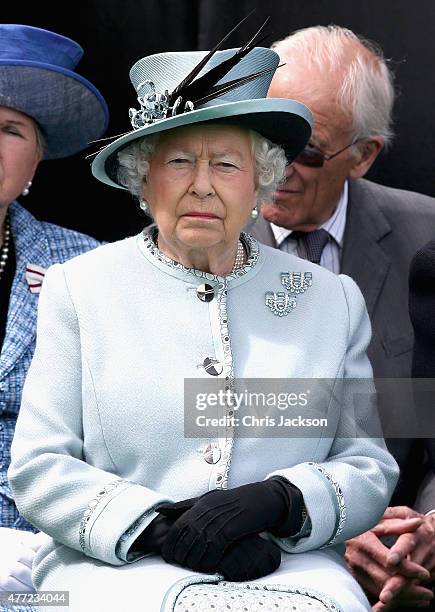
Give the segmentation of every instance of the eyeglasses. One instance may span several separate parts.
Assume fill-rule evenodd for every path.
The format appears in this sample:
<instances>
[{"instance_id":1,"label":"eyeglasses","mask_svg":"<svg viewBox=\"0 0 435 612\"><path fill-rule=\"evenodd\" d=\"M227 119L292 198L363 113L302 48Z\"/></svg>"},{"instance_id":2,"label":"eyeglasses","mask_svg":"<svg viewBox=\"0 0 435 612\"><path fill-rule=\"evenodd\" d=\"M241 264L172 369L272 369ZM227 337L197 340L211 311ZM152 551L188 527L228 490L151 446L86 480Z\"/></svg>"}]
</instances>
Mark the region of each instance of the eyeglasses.
<instances>
[{"instance_id":1,"label":"eyeglasses","mask_svg":"<svg viewBox=\"0 0 435 612\"><path fill-rule=\"evenodd\" d=\"M354 145L358 142L362 140L362 138L353 141L338 151L330 155L325 154L319 149L313 145L309 144L302 150L296 158L292 159L288 156L289 163L297 163L305 166L319 168L323 166L325 161L329 161L337 156L341 153Z\"/></svg>"}]
</instances>

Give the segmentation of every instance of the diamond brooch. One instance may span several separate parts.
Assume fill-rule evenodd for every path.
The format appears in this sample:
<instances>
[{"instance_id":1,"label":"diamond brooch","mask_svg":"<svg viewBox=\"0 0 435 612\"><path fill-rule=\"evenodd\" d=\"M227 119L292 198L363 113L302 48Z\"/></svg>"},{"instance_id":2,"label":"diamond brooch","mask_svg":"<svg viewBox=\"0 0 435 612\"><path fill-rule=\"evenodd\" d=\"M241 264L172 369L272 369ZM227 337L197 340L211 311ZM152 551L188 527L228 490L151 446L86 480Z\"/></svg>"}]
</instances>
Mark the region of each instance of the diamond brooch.
<instances>
[{"instance_id":1,"label":"diamond brooch","mask_svg":"<svg viewBox=\"0 0 435 612\"><path fill-rule=\"evenodd\" d=\"M265 293L265 304L275 316L283 317L288 315L297 305L297 301L295 296L304 293L308 288L312 286L312 272L283 272L281 275L281 283L286 290L277 292L271 291Z\"/></svg>"}]
</instances>

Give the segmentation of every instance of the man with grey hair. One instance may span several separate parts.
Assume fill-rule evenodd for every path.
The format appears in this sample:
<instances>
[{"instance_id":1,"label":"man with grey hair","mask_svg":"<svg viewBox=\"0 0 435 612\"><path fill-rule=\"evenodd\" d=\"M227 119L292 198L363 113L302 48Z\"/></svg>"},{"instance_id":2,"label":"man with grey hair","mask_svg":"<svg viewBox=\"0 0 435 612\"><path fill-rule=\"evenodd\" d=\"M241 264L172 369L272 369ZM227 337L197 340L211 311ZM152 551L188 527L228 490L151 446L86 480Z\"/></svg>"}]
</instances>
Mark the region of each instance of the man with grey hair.
<instances>
[{"instance_id":1,"label":"man with grey hair","mask_svg":"<svg viewBox=\"0 0 435 612\"><path fill-rule=\"evenodd\" d=\"M311 141L304 151L286 167L286 179L271 201L262 203L262 215L247 230L262 242L309 259L335 272L349 275L357 282L365 298L373 329L369 355L376 378L407 378L411 376L413 332L408 310L408 270L413 253L432 238L435 225L435 199L419 194L378 185L363 178L383 149L392 139L391 116L394 99L393 77L381 52L376 45L339 26L317 26L298 31L272 45L285 65L276 71L269 92L269 97L292 98L304 103L313 111L314 127ZM386 441L401 468L401 478L383 520L374 529L347 543L346 559L352 571L373 600L375 611L428 605L433 596L426 582L435 582L435 514L426 514L435 509L435 466L424 463L428 444L418 439L397 439ZM389 550L384 535L398 538Z\"/></svg>"}]
</instances>

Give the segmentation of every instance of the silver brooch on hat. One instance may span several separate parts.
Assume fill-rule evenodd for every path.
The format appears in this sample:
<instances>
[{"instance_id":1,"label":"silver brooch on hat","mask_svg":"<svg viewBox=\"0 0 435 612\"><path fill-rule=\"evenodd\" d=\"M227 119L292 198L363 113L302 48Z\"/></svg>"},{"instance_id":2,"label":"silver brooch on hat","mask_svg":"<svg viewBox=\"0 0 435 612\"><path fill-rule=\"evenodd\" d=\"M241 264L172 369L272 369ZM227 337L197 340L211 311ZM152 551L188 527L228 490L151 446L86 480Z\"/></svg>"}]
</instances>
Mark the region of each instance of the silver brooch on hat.
<instances>
[{"instance_id":1,"label":"silver brooch on hat","mask_svg":"<svg viewBox=\"0 0 435 612\"><path fill-rule=\"evenodd\" d=\"M288 291L277 291L279 292L270 291L265 293L265 304L275 316L283 317L288 315L297 306L297 301L295 296L304 293L308 288L312 286L312 272L283 272L281 275L281 283Z\"/></svg>"},{"instance_id":2,"label":"silver brooch on hat","mask_svg":"<svg viewBox=\"0 0 435 612\"><path fill-rule=\"evenodd\" d=\"M181 112L188 112L194 109L194 104L189 100L185 102L183 110L179 108L183 100L181 96L178 97L170 108L170 102L171 96L167 89L162 93L157 93L155 85L151 80L145 80L138 85L137 90L138 95L137 99L140 105L140 110L129 108L129 116L133 129L139 129L169 116L173 116Z\"/></svg>"},{"instance_id":3,"label":"silver brooch on hat","mask_svg":"<svg viewBox=\"0 0 435 612\"><path fill-rule=\"evenodd\" d=\"M137 91L138 95L137 99L140 105L140 110L129 108L129 116L133 129L139 129L153 123L157 120L163 119L166 117L169 106L169 93L167 89L162 93L157 93L154 83L150 80L145 80L139 84Z\"/></svg>"}]
</instances>

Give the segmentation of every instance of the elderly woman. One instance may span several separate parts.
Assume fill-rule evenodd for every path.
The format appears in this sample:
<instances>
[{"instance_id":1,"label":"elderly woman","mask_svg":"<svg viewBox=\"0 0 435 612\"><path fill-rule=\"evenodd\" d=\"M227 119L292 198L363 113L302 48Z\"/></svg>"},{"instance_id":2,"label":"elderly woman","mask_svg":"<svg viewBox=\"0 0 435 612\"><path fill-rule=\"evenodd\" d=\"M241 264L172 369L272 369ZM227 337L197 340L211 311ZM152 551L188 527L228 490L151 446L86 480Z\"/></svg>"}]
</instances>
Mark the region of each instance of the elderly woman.
<instances>
[{"instance_id":1,"label":"elderly woman","mask_svg":"<svg viewBox=\"0 0 435 612\"><path fill-rule=\"evenodd\" d=\"M95 176L109 185L128 188L151 213L156 223L140 234L52 267L46 277L40 302L37 349L25 386L9 475L19 509L28 520L52 537L36 555L33 577L37 589L69 591L71 610L222 610L264 609L356 612L369 609L368 601L341 559L341 543L373 525L383 513L396 480L396 466L380 438L350 438L346 411L356 410L358 423L370 420L370 409L364 401L337 410L331 395L326 403L329 432L299 438L238 435L231 398L239 378L370 378L371 370L365 352L371 334L364 302L353 280L262 245L241 231L259 199L275 189L287 163L281 144L292 157L303 148L310 135L310 112L295 101L264 98L279 57L271 50L248 47L243 50L160 54L138 60L130 73L142 108L129 111L134 129L102 149L92 164ZM222 410L228 424L217 437L185 436L184 389L188 378L204 390L208 381L217 380L229 397Z\"/></svg>"},{"instance_id":2,"label":"elderly woman","mask_svg":"<svg viewBox=\"0 0 435 612\"><path fill-rule=\"evenodd\" d=\"M40 537L33 534L35 530L17 511L7 479L7 471L10 461L10 449L21 398L22 388L35 346L37 304L45 270L54 263L61 262L95 247L99 243L91 237L35 219L16 199L29 193L40 161L67 157L85 148L90 140L97 138L105 131L108 118L106 103L96 88L74 70L83 53L82 48L75 41L50 31L19 24L0 24L0 291L1 295L0 318L0 465L0 590L33 589L29 567ZM53 204L59 205L59 196L53 193Z\"/></svg>"}]
</instances>

